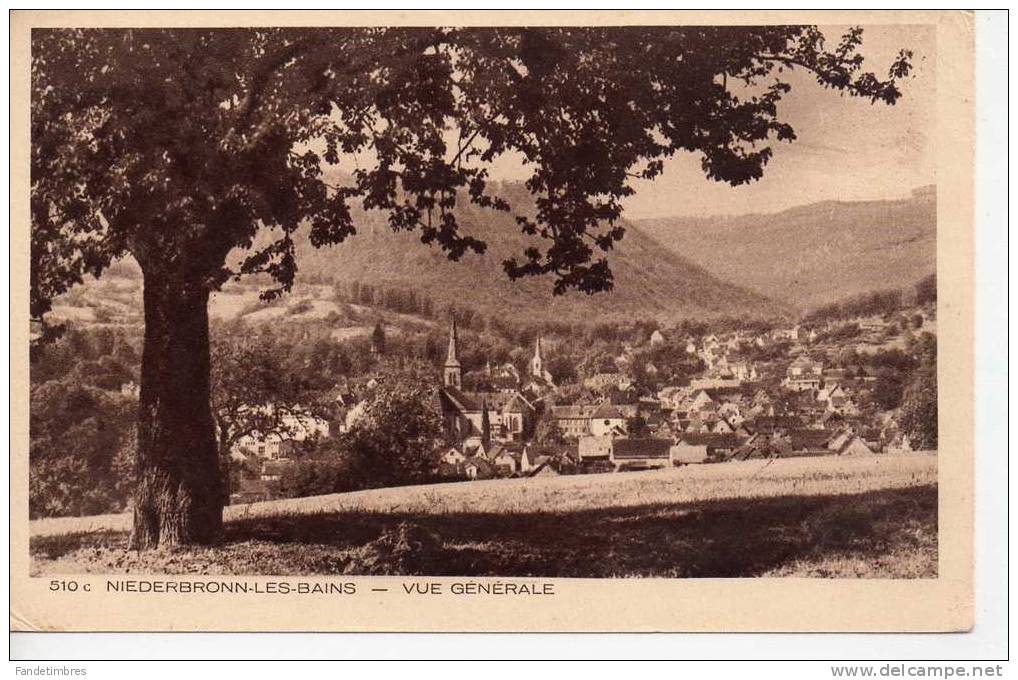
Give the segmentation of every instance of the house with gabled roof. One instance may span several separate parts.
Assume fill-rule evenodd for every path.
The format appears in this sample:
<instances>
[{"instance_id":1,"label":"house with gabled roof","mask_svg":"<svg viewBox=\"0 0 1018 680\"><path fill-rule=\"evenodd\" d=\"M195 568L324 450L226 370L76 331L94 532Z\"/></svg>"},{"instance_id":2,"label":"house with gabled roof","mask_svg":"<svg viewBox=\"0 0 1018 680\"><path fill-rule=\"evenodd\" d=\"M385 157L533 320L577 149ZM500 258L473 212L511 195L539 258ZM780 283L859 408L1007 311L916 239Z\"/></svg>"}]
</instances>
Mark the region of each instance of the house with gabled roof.
<instances>
[{"instance_id":1,"label":"house with gabled roof","mask_svg":"<svg viewBox=\"0 0 1018 680\"><path fill-rule=\"evenodd\" d=\"M556 405L551 407L551 415L559 429L565 437L581 437L590 434L590 416L594 411L597 405L583 404L581 405Z\"/></svg>"},{"instance_id":2,"label":"house with gabled roof","mask_svg":"<svg viewBox=\"0 0 1018 680\"><path fill-rule=\"evenodd\" d=\"M464 455L468 458L472 458L477 457L487 459L487 448L480 437L472 437L463 443L463 449ZM489 447L491 444L489 441Z\"/></svg>"},{"instance_id":3,"label":"house with gabled roof","mask_svg":"<svg viewBox=\"0 0 1018 680\"><path fill-rule=\"evenodd\" d=\"M793 455L819 455L830 452L828 446L835 434L825 430L799 429L793 429L786 432L783 438L787 441Z\"/></svg>"},{"instance_id":4,"label":"house with gabled roof","mask_svg":"<svg viewBox=\"0 0 1018 680\"><path fill-rule=\"evenodd\" d=\"M441 461L449 465L458 466L464 462L467 458L467 457L458 447L452 446L441 456Z\"/></svg>"},{"instance_id":5,"label":"house with gabled roof","mask_svg":"<svg viewBox=\"0 0 1018 680\"><path fill-rule=\"evenodd\" d=\"M801 355L790 363L786 370L786 377L781 383L786 389L797 392L806 391L811 391L819 389L822 383L823 363L813 360L806 355Z\"/></svg>"},{"instance_id":6,"label":"house with gabled roof","mask_svg":"<svg viewBox=\"0 0 1018 680\"><path fill-rule=\"evenodd\" d=\"M673 443L671 439L654 437L646 438L636 438L620 437L612 439L612 447L610 459L617 469L651 468L668 467L672 465L670 450Z\"/></svg>"},{"instance_id":7,"label":"house with gabled roof","mask_svg":"<svg viewBox=\"0 0 1018 680\"><path fill-rule=\"evenodd\" d=\"M804 428L804 422L800 417L792 415L777 415L773 416L762 416L758 417L749 424L758 432L770 435L781 435L790 430Z\"/></svg>"},{"instance_id":8,"label":"house with gabled roof","mask_svg":"<svg viewBox=\"0 0 1018 680\"><path fill-rule=\"evenodd\" d=\"M666 386L658 391L657 396L661 404L662 408L672 409L673 410L679 408L687 398L689 391L685 388L674 386Z\"/></svg>"},{"instance_id":9,"label":"house with gabled roof","mask_svg":"<svg viewBox=\"0 0 1018 680\"><path fill-rule=\"evenodd\" d=\"M742 415L742 409L740 404L735 401L724 401L718 408L717 412L719 416L727 420L733 425L739 425L744 419Z\"/></svg>"},{"instance_id":10,"label":"house with gabled roof","mask_svg":"<svg viewBox=\"0 0 1018 680\"><path fill-rule=\"evenodd\" d=\"M503 476L508 476L519 472L521 466L521 462L518 456L513 454L509 449L503 447L489 458L498 473Z\"/></svg>"},{"instance_id":11,"label":"house with gabled roof","mask_svg":"<svg viewBox=\"0 0 1018 680\"><path fill-rule=\"evenodd\" d=\"M581 437L578 441L578 454L581 462L588 462L593 461L608 462L610 459L614 437L605 435L606 436L587 436Z\"/></svg>"},{"instance_id":12,"label":"house with gabled roof","mask_svg":"<svg viewBox=\"0 0 1018 680\"><path fill-rule=\"evenodd\" d=\"M848 397L840 396L834 396L827 403L827 410L833 412L849 417L859 415L860 411L854 400Z\"/></svg>"},{"instance_id":13,"label":"house with gabled roof","mask_svg":"<svg viewBox=\"0 0 1018 680\"><path fill-rule=\"evenodd\" d=\"M528 477L536 477L559 476L559 471L555 468L550 460L545 460L540 463L528 473Z\"/></svg>"},{"instance_id":14,"label":"house with gabled roof","mask_svg":"<svg viewBox=\"0 0 1018 680\"><path fill-rule=\"evenodd\" d=\"M617 432L626 433L627 419L620 409L621 408L606 402L600 404L591 412L589 430L591 435L596 436L600 436Z\"/></svg>"},{"instance_id":15,"label":"house with gabled roof","mask_svg":"<svg viewBox=\"0 0 1018 680\"><path fill-rule=\"evenodd\" d=\"M463 469L465 477L472 480L479 479L489 479L495 476L495 468L488 460L482 457L471 457L464 462Z\"/></svg>"},{"instance_id":16,"label":"house with gabled roof","mask_svg":"<svg viewBox=\"0 0 1018 680\"><path fill-rule=\"evenodd\" d=\"M834 381L825 381L824 385L817 391L816 400L820 402L829 402L835 398L842 398L846 397L846 393L841 383Z\"/></svg>"},{"instance_id":17,"label":"house with gabled roof","mask_svg":"<svg viewBox=\"0 0 1018 680\"><path fill-rule=\"evenodd\" d=\"M862 437L855 435L851 435L836 449L836 454L844 456L858 456L873 455L875 452L867 442Z\"/></svg>"},{"instance_id":18,"label":"house with gabled roof","mask_svg":"<svg viewBox=\"0 0 1018 680\"><path fill-rule=\"evenodd\" d=\"M834 411L825 411L812 419L808 426L811 429L823 429L832 430L837 429L840 425L844 423L844 417L840 414Z\"/></svg>"},{"instance_id":19,"label":"house with gabled roof","mask_svg":"<svg viewBox=\"0 0 1018 680\"><path fill-rule=\"evenodd\" d=\"M697 412L707 410L713 411L716 407L716 403L708 390L700 388L696 391L688 402L688 410Z\"/></svg>"},{"instance_id":20,"label":"house with gabled roof","mask_svg":"<svg viewBox=\"0 0 1018 680\"><path fill-rule=\"evenodd\" d=\"M520 472L529 474L544 464L552 460L554 456L549 453L543 448L535 446L526 446L523 451L520 460Z\"/></svg>"},{"instance_id":21,"label":"house with gabled roof","mask_svg":"<svg viewBox=\"0 0 1018 680\"><path fill-rule=\"evenodd\" d=\"M741 381L756 381L759 376L755 365L749 362L743 361L731 363L729 369L732 375Z\"/></svg>"},{"instance_id":22,"label":"house with gabled roof","mask_svg":"<svg viewBox=\"0 0 1018 680\"><path fill-rule=\"evenodd\" d=\"M733 434L693 433L687 433L681 435L671 448L671 454L674 461L682 463L700 463L727 459L749 439Z\"/></svg>"}]
</instances>

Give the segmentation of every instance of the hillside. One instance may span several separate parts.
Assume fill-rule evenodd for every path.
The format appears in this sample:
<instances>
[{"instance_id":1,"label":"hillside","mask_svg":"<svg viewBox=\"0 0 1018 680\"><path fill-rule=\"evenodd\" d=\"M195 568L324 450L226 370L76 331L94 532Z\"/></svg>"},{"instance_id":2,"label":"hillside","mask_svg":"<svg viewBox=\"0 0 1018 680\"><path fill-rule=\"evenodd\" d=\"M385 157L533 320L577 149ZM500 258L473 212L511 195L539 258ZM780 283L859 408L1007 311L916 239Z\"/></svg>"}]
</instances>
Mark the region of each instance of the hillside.
<instances>
[{"instance_id":1,"label":"hillside","mask_svg":"<svg viewBox=\"0 0 1018 680\"><path fill-rule=\"evenodd\" d=\"M936 456L923 453L901 455L744 461L632 473L508 479L387 488L227 507L224 541L215 547L140 553L126 550L129 514L37 520L30 523L32 574L116 573L277 574L409 574L474 576L619 577L730 577L763 576L926 578L937 576ZM412 553L394 551L394 544L414 544Z\"/></svg>"},{"instance_id":2,"label":"hillside","mask_svg":"<svg viewBox=\"0 0 1018 680\"><path fill-rule=\"evenodd\" d=\"M710 274L805 310L859 293L913 285L924 276L936 270L936 188L924 187L905 200L846 202L827 201L771 214L755 214L733 217L689 218L657 218L637 221L638 227L679 255L703 267Z\"/></svg>"},{"instance_id":3,"label":"hillside","mask_svg":"<svg viewBox=\"0 0 1018 680\"><path fill-rule=\"evenodd\" d=\"M611 320L656 319L664 322L715 317L770 318L789 314L789 308L757 293L720 280L687 259L668 250L638 227L627 223L625 239L607 256L614 275L614 291L592 295L574 292L559 297L552 294L553 279L546 277L509 281L501 262L512 255L521 256L526 246L535 242L522 234L512 215L461 204L456 211L462 230L484 240L489 246L484 256L468 252L458 263L450 261L437 246L421 245L418 232L392 232L381 212L356 213L357 233L338 246L316 249L298 235L299 267L294 293L267 307L258 305L258 292L269 286L268 282L247 278L242 284L229 283L211 299L211 316L219 318L243 318L251 322L266 322L285 317L300 320L323 319L329 315L341 325L360 324L363 311L335 303L332 285L357 283L387 289L403 289L430 300L436 311L450 307L467 308L485 315L539 321L595 322ZM141 273L131 260L118 263L98 281L91 280L54 301L53 317L85 323L141 323ZM517 206L526 206L530 197L520 185L506 183L499 192ZM312 307L307 312L293 308L298 304Z\"/></svg>"},{"instance_id":4,"label":"hillside","mask_svg":"<svg viewBox=\"0 0 1018 680\"><path fill-rule=\"evenodd\" d=\"M689 260L668 250L638 227L628 223L624 240L607 256L616 281L613 291L592 296L574 292L554 297L551 277L510 281L503 271L502 261L512 255L520 256L529 242L510 215L461 205L456 212L463 230L485 241L489 245L485 255L467 254L458 262L450 262L437 247L421 246L418 233L392 232L378 214L360 215L358 233L340 246L319 250L307 246L299 259L301 271L297 279L308 278L317 282L356 282L379 286L405 287L431 298L438 308L452 304L472 307L487 314L524 315L530 319L582 321L641 317L673 321L681 319L723 316L750 316L755 318L780 315L789 310L757 293L720 281Z\"/></svg>"}]
</instances>

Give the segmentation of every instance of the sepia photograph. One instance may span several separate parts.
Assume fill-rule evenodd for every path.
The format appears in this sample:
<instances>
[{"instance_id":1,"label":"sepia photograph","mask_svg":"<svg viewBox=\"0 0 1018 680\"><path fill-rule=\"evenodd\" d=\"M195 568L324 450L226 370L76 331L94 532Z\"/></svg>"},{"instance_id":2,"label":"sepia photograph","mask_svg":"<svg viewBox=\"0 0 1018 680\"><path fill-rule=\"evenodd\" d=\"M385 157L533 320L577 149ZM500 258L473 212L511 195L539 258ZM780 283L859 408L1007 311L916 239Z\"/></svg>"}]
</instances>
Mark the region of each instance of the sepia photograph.
<instances>
[{"instance_id":1,"label":"sepia photograph","mask_svg":"<svg viewBox=\"0 0 1018 680\"><path fill-rule=\"evenodd\" d=\"M298 578L331 594L426 590L429 577L451 577L466 594L551 597L558 579L625 582L742 579L774 581L933 582L943 575L942 463L967 464L972 451L940 448L942 418L967 418L966 392L947 393L938 370L938 324L965 324L956 308L937 300L945 281L965 286L971 262L938 272L938 233L967 234L967 222L944 223L937 200L967 194L944 182L937 21L847 21L844 11L827 23L673 22L508 23L404 25L376 14L374 25L96 26L47 21L30 29L28 122L26 438L24 503L28 580L70 590L96 575L104 592L247 593L246 577ZM957 353L939 358L965 367L972 359Z\"/></svg>"}]
</instances>

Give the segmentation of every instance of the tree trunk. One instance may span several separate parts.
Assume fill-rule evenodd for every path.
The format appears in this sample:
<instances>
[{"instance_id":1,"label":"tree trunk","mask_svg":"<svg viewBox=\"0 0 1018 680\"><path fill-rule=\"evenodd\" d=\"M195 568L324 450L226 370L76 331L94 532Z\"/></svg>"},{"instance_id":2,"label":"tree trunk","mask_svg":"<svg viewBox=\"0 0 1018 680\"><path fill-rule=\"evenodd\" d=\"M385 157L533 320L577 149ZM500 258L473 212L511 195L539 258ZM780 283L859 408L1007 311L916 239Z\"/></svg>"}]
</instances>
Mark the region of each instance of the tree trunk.
<instances>
[{"instance_id":1,"label":"tree trunk","mask_svg":"<svg viewBox=\"0 0 1018 680\"><path fill-rule=\"evenodd\" d=\"M144 282L145 337L142 364L134 504L134 518L131 547L140 550L169 545L208 544L218 537L222 528L223 484L210 404L210 359L207 305L210 292L200 279L146 272Z\"/></svg>"}]
</instances>

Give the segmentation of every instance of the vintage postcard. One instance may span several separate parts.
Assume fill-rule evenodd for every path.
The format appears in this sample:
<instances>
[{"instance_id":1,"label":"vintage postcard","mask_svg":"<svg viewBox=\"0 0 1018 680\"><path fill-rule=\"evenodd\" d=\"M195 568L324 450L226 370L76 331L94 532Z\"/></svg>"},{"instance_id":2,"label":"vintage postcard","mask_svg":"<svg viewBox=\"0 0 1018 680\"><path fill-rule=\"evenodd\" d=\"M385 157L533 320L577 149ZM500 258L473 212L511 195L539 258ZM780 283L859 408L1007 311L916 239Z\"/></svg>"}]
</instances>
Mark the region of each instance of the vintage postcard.
<instances>
[{"instance_id":1,"label":"vintage postcard","mask_svg":"<svg viewBox=\"0 0 1018 680\"><path fill-rule=\"evenodd\" d=\"M38 12L12 14L11 131L11 629L22 631L961 631L973 621L973 18L965 12Z\"/></svg>"}]
</instances>

